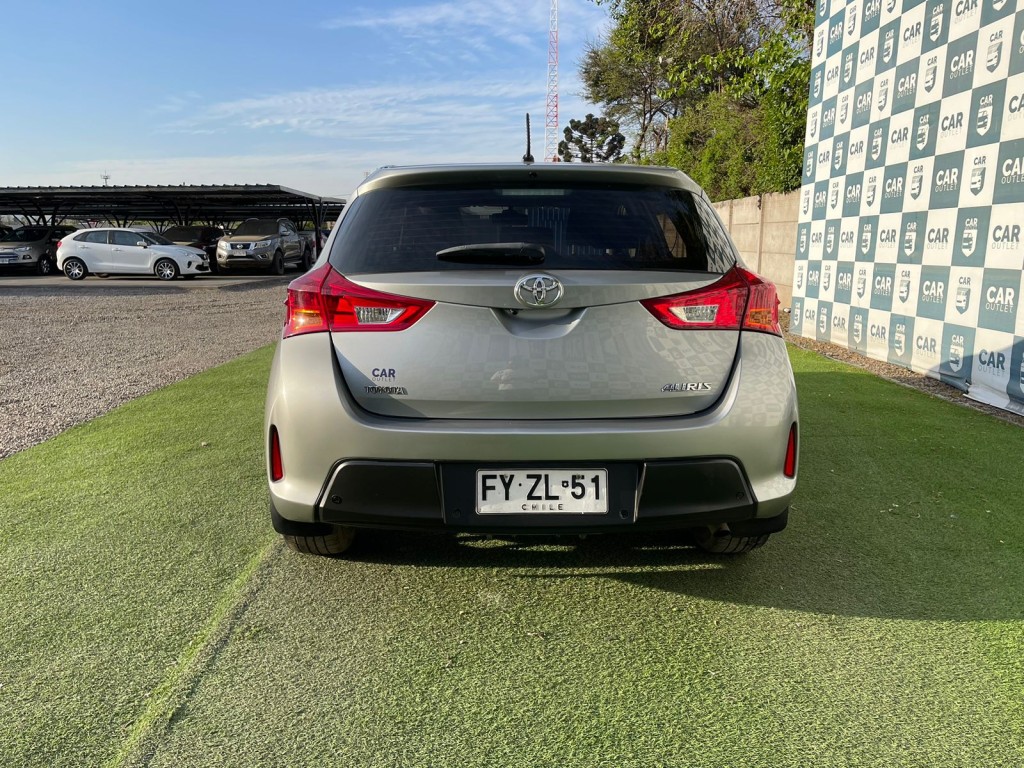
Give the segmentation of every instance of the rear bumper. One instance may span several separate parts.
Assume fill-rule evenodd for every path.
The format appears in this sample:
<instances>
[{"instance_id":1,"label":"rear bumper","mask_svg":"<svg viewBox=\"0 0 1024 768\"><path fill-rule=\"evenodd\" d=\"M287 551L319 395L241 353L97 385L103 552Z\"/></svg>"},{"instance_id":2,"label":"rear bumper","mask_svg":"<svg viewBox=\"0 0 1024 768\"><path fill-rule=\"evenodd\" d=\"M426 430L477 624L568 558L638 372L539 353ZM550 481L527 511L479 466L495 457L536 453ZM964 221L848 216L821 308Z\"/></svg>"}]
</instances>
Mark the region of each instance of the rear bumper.
<instances>
[{"instance_id":1,"label":"rear bumper","mask_svg":"<svg viewBox=\"0 0 1024 768\"><path fill-rule=\"evenodd\" d=\"M279 431L285 477L268 485L272 503L281 518L299 523L342 522L353 525L471 530L528 523L531 530L560 523L537 515L494 522L466 516L473 499L456 501L449 481L458 466L471 468L484 461L490 466L634 467L633 498L612 509L616 516L626 509L626 518L571 522L573 531L585 532L590 524L607 531L618 526L675 528L755 518L778 518L789 506L797 481L782 474L790 428L798 419L795 384L789 369L783 340L766 334L744 334L742 359L719 403L704 413L680 418L542 420L451 420L382 417L366 412L352 401L335 363L328 334L309 334L286 339L278 345L268 387L264 435L273 424ZM711 481L717 476L687 474L721 469L717 462L727 462L743 481ZM358 504L346 502L349 479ZM663 476L661 466L682 466ZM465 493L474 494L473 483L463 483ZM411 467L392 474L394 465ZM285 371L302 371L302 376L285 375ZM367 498L370 488L380 499Z\"/></svg>"},{"instance_id":2,"label":"rear bumper","mask_svg":"<svg viewBox=\"0 0 1024 768\"><path fill-rule=\"evenodd\" d=\"M567 533L664 530L747 520L755 517L756 503L742 470L735 461L726 457L669 461L586 463L582 468L602 468L609 471L609 510L604 514L573 515L526 513L522 514L480 515L475 511L475 471L494 463L344 461L335 468L316 506L318 521L360 527L507 533ZM569 466L564 462L554 462L547 466Z\"/></svg>"}]
</instances>

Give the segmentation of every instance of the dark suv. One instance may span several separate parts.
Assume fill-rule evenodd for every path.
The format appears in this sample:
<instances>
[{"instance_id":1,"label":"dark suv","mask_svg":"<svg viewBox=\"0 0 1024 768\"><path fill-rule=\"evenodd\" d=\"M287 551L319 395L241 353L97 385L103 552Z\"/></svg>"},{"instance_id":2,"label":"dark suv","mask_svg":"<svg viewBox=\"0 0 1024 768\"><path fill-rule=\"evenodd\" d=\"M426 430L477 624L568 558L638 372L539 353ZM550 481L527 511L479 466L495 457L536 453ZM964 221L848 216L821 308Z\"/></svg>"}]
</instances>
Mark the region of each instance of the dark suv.
<instances>
[{"instance_id":1,"label":"dark suv","mask_svg":"<svg viewBox=\"0 0 1024 768\"><path fill-rule=\"evenodd\" d=\"M179 225L171 228L162 233L165 238L175 244L189 246L202 249L206 252L210 260L211 272L217 272L217 243L220 238L224 237L225 233L221 227L190 225Z\"/></svg>"}]
</instances>

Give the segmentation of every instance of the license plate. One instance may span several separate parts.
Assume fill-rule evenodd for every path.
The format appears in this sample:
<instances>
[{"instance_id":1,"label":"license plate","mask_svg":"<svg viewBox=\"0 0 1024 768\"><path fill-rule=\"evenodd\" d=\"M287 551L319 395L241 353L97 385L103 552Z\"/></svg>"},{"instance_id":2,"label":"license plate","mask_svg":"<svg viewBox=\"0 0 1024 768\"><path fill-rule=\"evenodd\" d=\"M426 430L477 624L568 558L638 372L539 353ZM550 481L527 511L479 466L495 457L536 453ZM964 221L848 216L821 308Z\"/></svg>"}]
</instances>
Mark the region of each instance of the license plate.
<instances>
[{"instance_id":1,"label":"license plate","mask_svg":"<svg viewBox=\"0 0 1024 768\"><path fill-rule=\"evenodd\" d=\"M608 483L606 469L483 469L476 472L476 510L478 514L604 514L608 511Z\"/></svg>"},{"instance_id":2,"label":"license plate","mask_svg":"<svg viewBox=\"0 0 1024 768\"><path fill-rule=\"evenodd\" d=\"M14 257L0 256L0 264L8 264L13 263L17 260Z\"/></svg>"}]
</instances>

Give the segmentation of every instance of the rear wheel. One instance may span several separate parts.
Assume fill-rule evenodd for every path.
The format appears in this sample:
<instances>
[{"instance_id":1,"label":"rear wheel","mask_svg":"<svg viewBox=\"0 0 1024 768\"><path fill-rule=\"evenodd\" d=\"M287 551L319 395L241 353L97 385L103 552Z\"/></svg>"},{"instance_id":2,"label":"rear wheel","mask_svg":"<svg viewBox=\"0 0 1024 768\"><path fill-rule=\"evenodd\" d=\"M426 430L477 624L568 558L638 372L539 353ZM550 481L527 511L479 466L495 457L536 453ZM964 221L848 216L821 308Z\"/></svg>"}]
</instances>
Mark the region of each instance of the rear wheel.
<instances>
[{"instance_id":1,"label":"rear wheel","mask_svg":"<svg viewBox=\"0 0 1024 768\"><path fill-rule=\"evenodd\" d=\"M713 554L741 554L763 546L768 540L771 534L784 530L788 523L788 508L773 518L756 518L715 526L702 527L694 531L695 543L702 549Z\"/></svg>"},{"instance_id":2,"label":"rear wheel","mask_svg":"<svg viewBox=\"0 0 1024 768\"><path fill-rule=\"evenodd\" d=\"M351 545L355 536L354 529L341 526L335 526L333 531L328 534L310 536L282 535L287 546L290 550L301 553L332 557L340 555L347 551Z\"/></svg>"},{"instance_id":3,"label":"rear wheel","mask_svg":"<svg viewBox=\"0 0 1024 768\"><path fill-rule=\"evenodd\" d=\"M695 537L697 545L706 552L717 554L742 554L762 546L768 541L770 534L764 534L756 536L742 536L734 535L727 531L715 531L710 528L703 528L698 531Z\"/></svg>"},{"instance_id":4,"label":"rear wheel","mask_svg":"<svg viewBox=\"0 0 1024 768\"><path fill-rule=\"evenodd\" d=\"M154 271L157 277L162 280L173 280L178 276L179 272L177 265L172 259L159 259L154 266Z\"/></svg>"},{"instance_id":5,"label":"rear wheel","mask_svg":"<svg viewBox=\"0 0 1024 768\"><path fill-rule=\"evenodd\" d=\"M87 276L88 272L87 268L84 262L77 258L69 258L64 262L63 271L66 277L73 280L82 280Z\"/></svg>"},{"instance_id":6,"label":"rear wheel","mask_svg":"<svg viewBox=\"0 0 1024 768\"><path fill-rule=\"evenodd\" d=\"M274 530L281 535L289 549L296 552L331 557L341 555L349 549L355 536L354 528L326 523L312 523L298 522L282 518L271 502L270 507L270 516Z\"/></svg>"},{"instance_id":7,"label":"rear wheel","mask_svg":"<svg viewBox=\"0 0 1024 768\"><path fill-rule=\"evenodd\" d=\"M303 272L307 272L311 267L313 262L311 250L307 245L303 252L301 263L301 268Z\"/></svg>"},{"instance_id":8,"label":"rear wheel","mask_svg":"<svg viewBox=\"0 0 1024 768\"><path fill-rule=\"evenodd\" d=\"M283 254L281 251L276 251L271 264L271 273L277 275L283 275L285 270Z\"/></svg>"}]
</instances>

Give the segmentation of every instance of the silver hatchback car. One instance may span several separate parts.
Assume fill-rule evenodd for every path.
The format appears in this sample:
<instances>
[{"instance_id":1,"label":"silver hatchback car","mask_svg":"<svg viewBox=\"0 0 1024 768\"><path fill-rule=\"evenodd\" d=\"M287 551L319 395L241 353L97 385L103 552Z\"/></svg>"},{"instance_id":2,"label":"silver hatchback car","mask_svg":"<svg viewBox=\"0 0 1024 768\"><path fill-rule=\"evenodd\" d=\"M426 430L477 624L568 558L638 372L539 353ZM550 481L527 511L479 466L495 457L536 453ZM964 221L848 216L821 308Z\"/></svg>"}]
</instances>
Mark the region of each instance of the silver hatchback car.
<instances>
[{"instance_id":1,"label":"silver hatchback car","mask_svg":"<svg viewBox=\"0 0 1024 768\"><path fill-rule=\"evenodd\" d=\"M293 550L331 556L346 551L357 527L507 534L566 534L691 529L697 544L712 552L739 553L756 547L784 528L797 477L798 406L794 381L779 323L775 286L747 270L703 191L677 169L612 165L508 165L383 168L367 178L353 195L314 269L289 284L285 325L270 374L265 417L266 458L273 525Z\"/></svg>"}]
</instances>

